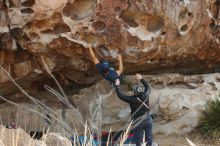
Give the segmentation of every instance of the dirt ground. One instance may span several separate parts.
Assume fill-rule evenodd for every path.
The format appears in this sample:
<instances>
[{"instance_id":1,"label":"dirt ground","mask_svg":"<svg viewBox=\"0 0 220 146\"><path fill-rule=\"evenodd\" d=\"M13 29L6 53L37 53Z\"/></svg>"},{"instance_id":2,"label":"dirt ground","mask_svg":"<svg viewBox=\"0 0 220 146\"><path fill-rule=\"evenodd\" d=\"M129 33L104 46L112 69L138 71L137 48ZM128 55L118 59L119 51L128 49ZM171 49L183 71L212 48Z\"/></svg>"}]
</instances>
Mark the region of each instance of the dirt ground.
<instances>
[{"instance_id":1,"label":"dirt ground","mask_svg":"<svg viewBox=\"0 0 220 146\"><path fill-rule=\"evenodd\" d=\"M158 143L159 145L160 146L191 146L187 141L185 136L167 135L169 136L163 135L158 135L154 136L154 141ZM187 138L191 140L196 146L220 146L220 143L214 144L208 144L205 139L206 138L197 138L199 137L195 138L194 135L192 139L190 136L187 136Z\"/></svg>"}]
</instances>

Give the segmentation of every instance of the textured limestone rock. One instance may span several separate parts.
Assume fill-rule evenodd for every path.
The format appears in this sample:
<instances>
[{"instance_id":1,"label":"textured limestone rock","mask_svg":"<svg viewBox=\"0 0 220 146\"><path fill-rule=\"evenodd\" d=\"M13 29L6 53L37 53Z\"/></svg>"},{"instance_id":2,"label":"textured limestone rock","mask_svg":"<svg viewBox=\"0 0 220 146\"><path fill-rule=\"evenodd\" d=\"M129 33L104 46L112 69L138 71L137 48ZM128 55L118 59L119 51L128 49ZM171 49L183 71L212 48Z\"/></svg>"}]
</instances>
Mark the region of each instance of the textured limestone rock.
<instances>
[{"instance_id":1,"label":"textured limestone rock","mask_svg":"<svg viewBox=\"0 0 220 146\"><path fill-rule=\"evenodd\" d=\"M43 140L47 145L48 146L58 146L56 145L63 146L72 146L72 144L67 138L62 136L61 134L55 133L46 133L48 134L44 135Z\"/></svg>"},{"instance_id":2,"label":"textured limestone rock","mask_svg":"<svg viewBox=\"0 0 220 146\"><path fill-rule=\"evenodd\" d=\"M107 58L111 60L115 66L117 53L121 53L124 59L125 73L133 73L137 71L141 71L148 74L155 73L173 72L190 73L201 73L219 71L219 0L188 1L170 0L166 1L166 3L162 0L152 1L126 0L122 1L106 0L101 0L97 1L91 0L61 0L57 1L49 0L45 1L39 0L6 0L0 2L0 62L5 68L17 80L25 82L27 78L31 84L40 79L47 77L42 59L43 58L49 70L61 74L65 79L74 81L79 84L89 84L97 82L98 76L96 71L88 56L87 43L92 44L96 49L96 53L99 58ZM8 82L7 76L1 72L0 81L2 83Z\"/></svg>"},{"instance_id":3,"label":"textured limestone rock","mask_svg":"<svg viewBox=\"0 0 220 146\"><path fill-rule=\"evenodd\" d=\"M35 144L34 142L35 146L47 146L45 143L45 142L37 140L35 140Z\"/></svg>"},{"instance_id":4,"label":"textured limestone rock","mask_svg":"<svg viewBox=\"0 0 220 146\"><path fill-rule=\"evenodd\" d=\"M21 146L27 146L31 145L36 146L46 146L46 144L44 142L35 140L30 137L31 136L27 134L24 130L20 128L16 129L8 129L2 126L0 127L1 135L1 141L0 145L3 146L10 146L14 145Z\"/></svg>"},{"instance_id":5,"label":"textured limestone rock","mask_svg":"<svg viewBox=\"0 0 220 146\"><path fill-rule=\"evenodd\" d=\"M0 142L0 146L5 146L2 141L1 139Z\"/></svg>"}]
</instances>

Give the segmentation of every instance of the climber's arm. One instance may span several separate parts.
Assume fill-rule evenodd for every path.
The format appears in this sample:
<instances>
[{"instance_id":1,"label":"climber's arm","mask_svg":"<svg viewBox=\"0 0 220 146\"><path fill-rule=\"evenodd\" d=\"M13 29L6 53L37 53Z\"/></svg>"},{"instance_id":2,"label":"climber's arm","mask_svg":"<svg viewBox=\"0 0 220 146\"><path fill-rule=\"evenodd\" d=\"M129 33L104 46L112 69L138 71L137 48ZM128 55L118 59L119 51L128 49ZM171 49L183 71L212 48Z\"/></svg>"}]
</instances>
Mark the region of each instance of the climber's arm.
<instances>
[{"instance_id":1,"label":"climber's arm","mask_svg":"<svg viewBox=\"0 0 220 146\"><path fill-rule=\"evenodd\" d=\"M95 55L95 54L93 50L91 45L87 46L89 47L89 51L92 58L92 60L94 64L98 64L99 62L99 61Z\"/></svg>"},{"instance_id":2,"label":"climber's arm","mask_svg":"<svg viewBox=\"0 0 220 146\"><path fill-rule=\"evenodd\" d=\"M118 75L118 76L122 74L123 70L123 67L122 58L121 54L118 55L119 67L117 71L116 71Z\"/></svg>"}]
</instances>

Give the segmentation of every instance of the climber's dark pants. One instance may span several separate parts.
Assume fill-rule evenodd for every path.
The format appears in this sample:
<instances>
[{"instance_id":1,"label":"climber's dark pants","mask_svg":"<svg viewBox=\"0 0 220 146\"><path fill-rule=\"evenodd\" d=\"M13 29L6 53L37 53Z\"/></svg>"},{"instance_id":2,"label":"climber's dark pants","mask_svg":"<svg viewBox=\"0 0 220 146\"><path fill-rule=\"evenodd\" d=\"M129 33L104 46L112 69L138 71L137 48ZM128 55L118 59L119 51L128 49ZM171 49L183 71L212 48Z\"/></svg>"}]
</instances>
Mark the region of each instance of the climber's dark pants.
<instances>
[{"instance_id":1,"label":"climber's dark pants","mask_svg":"<svg viewBox=\"0 0 220 146\"><path fill-rule=\"evenodd\" d=\"M152 144L152 131L153 121L151 117L151 116L147 118L141 122L138 126L134 128L133 132L135 139L136 146L141 146L141 145L143 142L143 136L145 136L145 140L144 138L146 145L147 146L151 146Z\"/></svg>"}]
</instances>

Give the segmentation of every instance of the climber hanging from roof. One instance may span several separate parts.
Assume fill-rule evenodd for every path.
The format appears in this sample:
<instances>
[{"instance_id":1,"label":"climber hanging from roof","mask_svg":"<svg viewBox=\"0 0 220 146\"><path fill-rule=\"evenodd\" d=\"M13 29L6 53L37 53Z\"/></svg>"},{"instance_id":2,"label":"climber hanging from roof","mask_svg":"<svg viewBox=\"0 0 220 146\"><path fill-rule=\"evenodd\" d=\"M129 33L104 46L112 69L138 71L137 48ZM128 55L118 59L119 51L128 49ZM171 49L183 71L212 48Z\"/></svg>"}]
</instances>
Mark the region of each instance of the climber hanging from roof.
<instances>
[{"instance_id":1,"label":"climber hanging from roof","mask_svg":"<svg viewBox=\"0 0 220 146\"><path fill-rule=\"evenodd\" d=\"M94 63L97 69L101 75L104 79L110 82L115 83L116 78L117 79L120 79L120 81L123 77L122 73L123 71L122 57L121 54L118 54L118 58L119 66L118 70L113 69L115 68L110 67L110 62L107 60L103 60L100 62L95 55L94 51L93 50L91 45L89 45L89 51L91 55L92 59L92 60Z\"/></svg>"}]
</instances>

